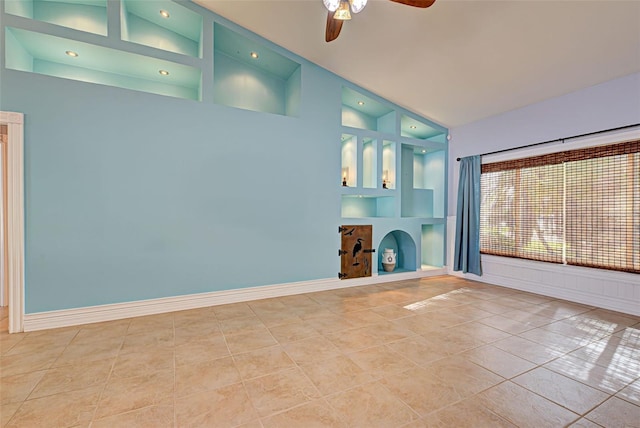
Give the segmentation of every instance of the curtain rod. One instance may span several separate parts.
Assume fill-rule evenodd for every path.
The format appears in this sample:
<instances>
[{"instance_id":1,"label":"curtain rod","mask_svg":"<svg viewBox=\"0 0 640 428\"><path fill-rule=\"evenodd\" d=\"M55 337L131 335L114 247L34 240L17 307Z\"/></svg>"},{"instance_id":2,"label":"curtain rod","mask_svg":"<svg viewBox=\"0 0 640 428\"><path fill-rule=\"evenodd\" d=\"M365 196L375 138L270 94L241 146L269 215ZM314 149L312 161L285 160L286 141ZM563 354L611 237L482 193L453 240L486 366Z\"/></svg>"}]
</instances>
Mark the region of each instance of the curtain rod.
<instances>
[{"instance_id":1,"label":"curtain rod","mask_svg":"<svg viewBox=\"0 0 640 428\"><path fill-rule=\"evenodd\" d=\"M640 123L634 124L592 132L573 136L540 142L517 147L499 150L486 153L479 155L484 156L526 148L540 145L563 141L563 144L565 140L573 139L592 135L625 129L638 126L640 125ZM462 159L458 157L456 160L459 161Z\"/></svg>"}]
</instances>

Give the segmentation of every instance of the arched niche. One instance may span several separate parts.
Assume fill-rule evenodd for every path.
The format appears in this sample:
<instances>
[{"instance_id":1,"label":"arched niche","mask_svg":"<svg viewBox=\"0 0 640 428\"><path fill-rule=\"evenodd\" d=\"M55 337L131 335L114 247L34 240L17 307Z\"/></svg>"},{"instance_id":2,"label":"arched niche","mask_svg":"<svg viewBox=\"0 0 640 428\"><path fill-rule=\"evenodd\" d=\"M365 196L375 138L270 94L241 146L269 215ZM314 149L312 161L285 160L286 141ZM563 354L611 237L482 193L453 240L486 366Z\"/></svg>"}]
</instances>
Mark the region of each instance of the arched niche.
<instances>
[{"instance_id":1,"label":"arched niche","mask_svg":"<svg viewBox=\"0 0 640 428\"><path fill-rule=\"evenodd\" d=\"M385 274L390 274L402 272L417 271L416 258L416 244L409 234L400 230L395 230L390 232L382 239L378 248L378 272L380 275ZM385 249L391 248L397 254L396 261L396 266L393 272L385 272L382 265L382 255Z\"/></svg>"}]
</instances>

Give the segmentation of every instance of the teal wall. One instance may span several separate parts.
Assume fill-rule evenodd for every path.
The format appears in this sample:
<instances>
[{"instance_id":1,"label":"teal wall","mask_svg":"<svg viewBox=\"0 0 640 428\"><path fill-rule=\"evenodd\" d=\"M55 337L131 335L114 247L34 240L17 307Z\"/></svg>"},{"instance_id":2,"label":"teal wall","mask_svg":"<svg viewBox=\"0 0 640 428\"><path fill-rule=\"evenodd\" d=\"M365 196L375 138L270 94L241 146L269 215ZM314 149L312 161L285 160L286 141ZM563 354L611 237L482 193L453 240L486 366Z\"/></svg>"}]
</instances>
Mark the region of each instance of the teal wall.
<instances>
[{"instance_id":1,"label":"teal wall","mask_svg":"<svg viewBox=\"0 0 640 428\"><path fill-rule=\"evenodd\" d=\"M334 249L338 247L339 195L332 172L339 164L339 150L327 148L327 142L339 141L337 127L339 112L335 107L340 95L340 82L327 72L313 68L305 73L304 107L300 118L278 116L10 70L2 72L0 110L25 112L26 306L27 313L262 285L334 277L338 267Z\"/></svg>"},{"instance_id":2,"label":"teal wall","mask_svg":"<svg viewBox=\"0 0 640 428\"><path fill-rule=\"evenodd\" d=\"M105 76L99 84L56 77L57 71L68 76L62 65L37 62L25 71L6 69L4 54L0 64L0 110L25 113L25 310L30 313L335 277L339 269L337 226L341 224L341 188L337 179L340 173L341 95L345 80L264 40L268 47L302 64L287 81L260 76L265 87L264 98L257 97L258 108L275 114L233 108L214 102L212 92L229 104L246 108L238 87L234 96L210 82L215 73L217 83L233 73L235 65L209 53L191 62L202 67L204 101L176 98L105 85ZM146 47L130 47L110 34L108 38L90 35L86 41L117 50L125 47L144 56ZM192 9L203 13L205 33L211 35L214 19L250 38L258 37L191 4ZM370 199L372 215L393 216L396 210L391 198ZM3 26L20 26L20 21L4 15L0 38L11 42ZM48 29L43 22L32 22L30 30ZM75 32L55 29L55 33L73 39ZM163 59L171 60L175 54L167 52ZM271 102L270 91L278 92Z\"/></svg>"}]
</instances>

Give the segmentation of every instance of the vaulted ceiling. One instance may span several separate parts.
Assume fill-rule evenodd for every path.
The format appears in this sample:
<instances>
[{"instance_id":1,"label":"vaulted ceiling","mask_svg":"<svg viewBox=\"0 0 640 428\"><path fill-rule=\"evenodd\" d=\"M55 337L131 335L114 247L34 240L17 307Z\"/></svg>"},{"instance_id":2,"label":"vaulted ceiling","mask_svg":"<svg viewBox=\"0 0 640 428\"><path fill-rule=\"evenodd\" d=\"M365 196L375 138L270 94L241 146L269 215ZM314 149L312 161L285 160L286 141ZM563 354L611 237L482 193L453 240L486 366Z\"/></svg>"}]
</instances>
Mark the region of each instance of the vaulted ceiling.
<instances>
[{"instance_id":1,"label":"vaulted ceiling","mask_svg":"<svg viewBox=\"0 0 640 428\"><path fill-rule=\"evenodd\" d=\"M410 110L450 127L454 127L640 71L640 1L592 0L438 0L429 9L418 9L384 0L371 0L363 11L344 24L339 38L331 43L324 42L324 30L327 12L321 0L295 0L281 1L259 0L192 0L198 4L335 73Z\"/></svg>"}]
</instances>

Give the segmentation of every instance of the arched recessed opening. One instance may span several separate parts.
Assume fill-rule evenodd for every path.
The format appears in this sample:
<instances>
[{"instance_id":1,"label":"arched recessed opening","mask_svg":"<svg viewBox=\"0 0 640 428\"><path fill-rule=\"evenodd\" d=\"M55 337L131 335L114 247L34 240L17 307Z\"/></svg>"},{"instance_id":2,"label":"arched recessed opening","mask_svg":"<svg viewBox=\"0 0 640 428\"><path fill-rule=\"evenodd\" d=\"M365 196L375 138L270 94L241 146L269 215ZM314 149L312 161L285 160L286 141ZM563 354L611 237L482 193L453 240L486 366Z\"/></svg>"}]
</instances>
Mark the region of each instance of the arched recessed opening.
<instances>
[{"instance_id":1,"label":"arched recessed opening","mask_svg":"<svg viewBox=\"0 0 640 428\"><path fill-rule=\"evenodd\" d=\"M378 272L380 275L404 272L414 272L417 270L416 259L416 244L409 234L400 230L395 230L390 232L382 239L378 248ZM393 249L396 254L396 264L395 269L391 272L385 272L382 265L382 255L385 249Z\"/></svg>"}]
</instances>

